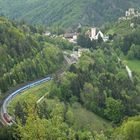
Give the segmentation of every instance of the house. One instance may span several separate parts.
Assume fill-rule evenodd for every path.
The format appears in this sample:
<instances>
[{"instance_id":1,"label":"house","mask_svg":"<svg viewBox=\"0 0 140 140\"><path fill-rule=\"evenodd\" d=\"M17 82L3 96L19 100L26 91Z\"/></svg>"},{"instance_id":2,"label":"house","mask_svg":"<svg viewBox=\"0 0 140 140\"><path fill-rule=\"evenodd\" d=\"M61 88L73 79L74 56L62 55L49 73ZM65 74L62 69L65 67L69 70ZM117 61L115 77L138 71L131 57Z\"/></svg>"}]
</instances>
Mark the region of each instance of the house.
<instances>
[{"instance_id":1,"label":"house","mask_svg":"<svg viewBox=\"0 0 140 140\"><path fill-rule=\"evenodd\" d=\"M77 33L66 33L62 36L66 39L70 41L68 42L75 43L76 43L77 39Z\"/></svg>"},{"instance_id":2,"label":"house","mask_svg":"<svg viewBox=\"0 0 140 140\"><path fill-rule=\"evenodd\" d=\"M45 31L44 35L46 36L50 36L51 34L51 32L49 31Z\"/></svg>"}]
</instances>

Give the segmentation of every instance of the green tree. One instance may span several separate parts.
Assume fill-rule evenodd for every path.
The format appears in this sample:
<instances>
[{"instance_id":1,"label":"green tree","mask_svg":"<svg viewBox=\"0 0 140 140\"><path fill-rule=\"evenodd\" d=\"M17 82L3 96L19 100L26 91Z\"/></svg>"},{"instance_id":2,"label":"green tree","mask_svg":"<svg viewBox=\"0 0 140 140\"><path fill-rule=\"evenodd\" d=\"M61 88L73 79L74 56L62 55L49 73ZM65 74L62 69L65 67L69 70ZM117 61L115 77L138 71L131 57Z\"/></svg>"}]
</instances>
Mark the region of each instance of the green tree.
<instances>
[{"instance_id":1,"label":"green tree","mask_svg":"<svg viewBox=\"0 0 140 140\"><path fill-rule=\"evenodd\" d=\"M116 123L118 122L123 118L124 114L124 107L121 101L120 100L116 100L110 97L111 98L107 98L106 101L106 107L104 111L105 112L105 116L110 120Z\"/></svg>"},{"instance_id":2,"label":"green tree","mask_svg":"<svg viewBox=\"0 0 140 140\"><path fill-rule=\"evenodd\" d=\"M139 140L140 138L140 116L136 116L131 118L130 117L127 121L126 119L121 126L115 130L115 133L113 138L115 138L117 140L117 139L126 140Z\"/></svg>"}]
</instances>

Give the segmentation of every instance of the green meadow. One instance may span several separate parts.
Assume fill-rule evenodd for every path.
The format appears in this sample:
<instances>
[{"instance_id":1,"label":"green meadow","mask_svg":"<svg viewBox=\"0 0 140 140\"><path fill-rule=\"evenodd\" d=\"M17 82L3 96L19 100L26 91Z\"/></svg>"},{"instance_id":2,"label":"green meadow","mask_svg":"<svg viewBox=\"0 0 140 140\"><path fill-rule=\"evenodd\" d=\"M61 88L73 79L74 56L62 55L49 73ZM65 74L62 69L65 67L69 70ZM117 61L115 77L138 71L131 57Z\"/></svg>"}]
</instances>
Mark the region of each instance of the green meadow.
<instances>
[{"instance_id":1,"label":"green meadow","mask_svg":"<svg viewBox=\"0 0 140 140\"><path fill-rule=\"evenodd\" d=\"M131 70L139 74L140 76L140 60L127 60L126 62L128 66L129 66Z\"/></svg>"}]
</instances>

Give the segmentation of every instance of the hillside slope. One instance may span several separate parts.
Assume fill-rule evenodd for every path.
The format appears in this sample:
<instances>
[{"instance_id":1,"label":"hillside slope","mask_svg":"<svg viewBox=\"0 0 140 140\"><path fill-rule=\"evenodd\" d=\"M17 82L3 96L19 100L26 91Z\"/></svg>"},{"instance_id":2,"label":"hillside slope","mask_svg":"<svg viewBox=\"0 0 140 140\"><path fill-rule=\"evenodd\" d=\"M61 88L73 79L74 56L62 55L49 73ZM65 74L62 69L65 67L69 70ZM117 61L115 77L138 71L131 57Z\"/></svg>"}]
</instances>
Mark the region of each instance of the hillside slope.
<instances>
[{"instance_id":1,"label":"hillside slope","mask_svg":"<svg viewBox=\"0 0 140 140\"><path fill-rule=\"evenodd\" d=\"M5 15L11 18L22 19L23 19L30 23L38 24L42 23L46 25L53 26L51 25L58 26L62 26L67 27L77 25L79 22L85 25L100 25L106 22L114 21L115 20L120 16L130 7L139 8L140 4L139 0L109 0L104 1L102 0L68 0L70 1L62 0L32 0L23 0L25 1L19 0L0 0L0 14Z\"/></svg>"},{"instance_id":2,"label":"hillside slope","mask_svg":"<svg viewBox=\"0 0 140 140\"><path fill-rule=\"evenodd\" d=\"M35 33L31 32L31 28L26 25L20 25L15 23L17 22L6 20L8 19L0 18L0 93L4 93L5 92L12 87L17 86L15 85L19 84L42 77L54 72L55 71L60 67L63 61L63 55L61 50L54 44L48 42L50 41L45 41L45 37L40 35L39 33L33 34ZM42 42L40 39L38 38L42 38Z\"/></svg>"}]
</instances>

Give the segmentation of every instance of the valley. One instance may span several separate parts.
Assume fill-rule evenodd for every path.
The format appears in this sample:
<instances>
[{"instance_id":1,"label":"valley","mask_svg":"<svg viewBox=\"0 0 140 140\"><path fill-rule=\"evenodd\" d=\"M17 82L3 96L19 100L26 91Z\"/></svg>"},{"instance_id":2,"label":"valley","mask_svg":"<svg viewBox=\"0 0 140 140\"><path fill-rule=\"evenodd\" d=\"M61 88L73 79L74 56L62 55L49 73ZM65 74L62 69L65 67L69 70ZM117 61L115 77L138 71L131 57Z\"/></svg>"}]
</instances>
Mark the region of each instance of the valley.
<instances>
[{"instance_id":1,"label":"valley","mask_svg":"<svg viewBox=\"0 0 140 140\"><path fill-rule=\"evenodd\" d=\"M140 4L138 0L130 1L120 1L116 2L115 0L103 2L102 0L97 1L85 0L56 1L52 0L45 1L31 0L27 0L23 2L19 1L11 0L7 6L8 0L0 1L0 13L10 18L0 17L0 94L1 114L1 120L4 124L0 129L0 139L5 140L140 140L140 132L140 16L138 9ZM130 8L132 6L135 8ZM15 18L15 20L10 19Z\"/></svg>"}]
</instances>

